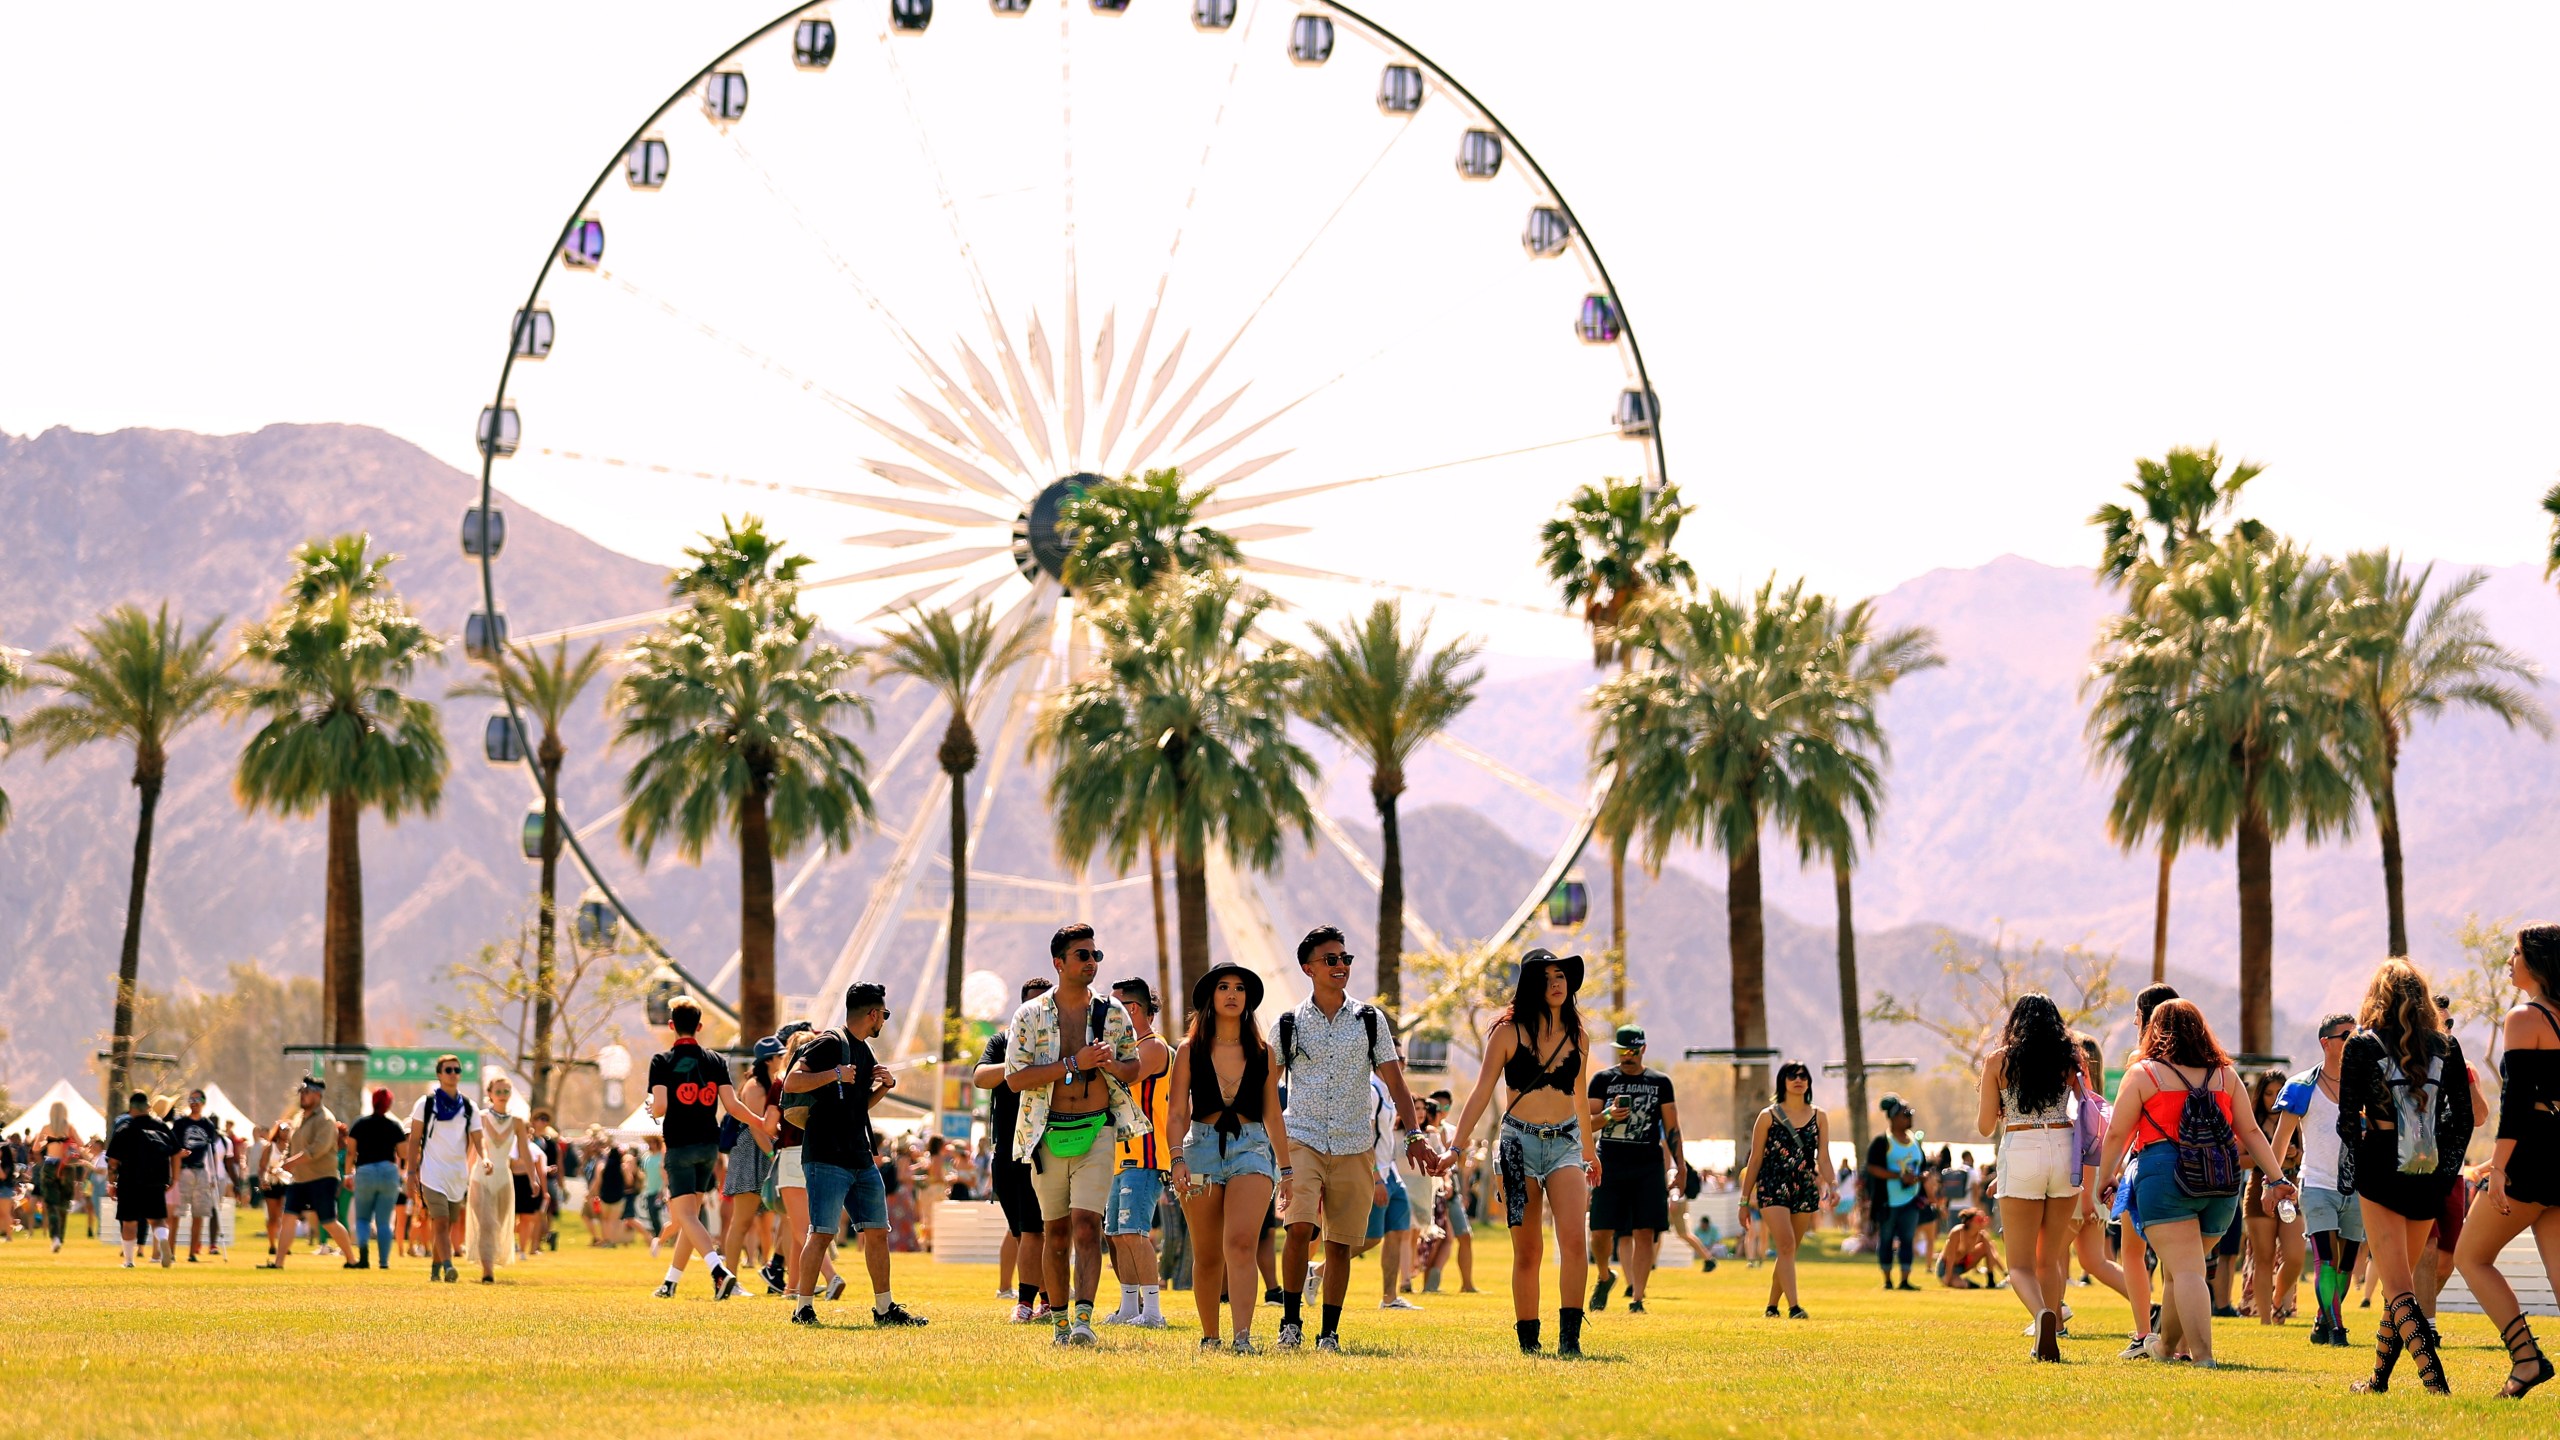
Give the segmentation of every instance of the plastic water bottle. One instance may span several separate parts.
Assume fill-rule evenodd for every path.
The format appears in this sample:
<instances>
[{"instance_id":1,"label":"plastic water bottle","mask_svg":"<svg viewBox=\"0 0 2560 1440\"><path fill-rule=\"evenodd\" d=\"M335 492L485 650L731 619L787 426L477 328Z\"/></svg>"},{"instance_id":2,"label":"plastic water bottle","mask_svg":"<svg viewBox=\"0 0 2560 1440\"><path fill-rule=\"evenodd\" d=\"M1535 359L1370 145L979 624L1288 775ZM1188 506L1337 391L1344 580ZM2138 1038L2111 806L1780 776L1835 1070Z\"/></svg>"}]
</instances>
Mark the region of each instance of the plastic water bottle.
<instances>
[{"instance_id":1,"label":"plastic water bottle","mask_svg":"<svg viewBox=\"0 0 2560 1440\"><path fill-rule=\"evenodd\" d=\"M2294 1198L2288 1197L2277 1201L2276 1214L2281 1223L2290 1224L2298 1218L2299 1210Z\"/></svg>"}]
</instances>

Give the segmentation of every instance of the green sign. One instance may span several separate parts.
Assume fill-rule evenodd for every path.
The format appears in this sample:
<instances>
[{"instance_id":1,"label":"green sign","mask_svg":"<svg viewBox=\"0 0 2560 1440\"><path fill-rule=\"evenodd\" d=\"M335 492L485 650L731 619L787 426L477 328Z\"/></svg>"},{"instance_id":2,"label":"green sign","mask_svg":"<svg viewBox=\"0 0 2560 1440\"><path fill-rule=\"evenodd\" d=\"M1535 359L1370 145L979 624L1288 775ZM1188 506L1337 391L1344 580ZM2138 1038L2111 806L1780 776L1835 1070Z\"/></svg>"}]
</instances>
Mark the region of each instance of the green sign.
<instances>
[{"instance_id":1,"label":"green sign","mask_svg":"<svg viewBox=\"0 0 2560 1440\"><path fill-rule=\"evenodd\" d=\"M399 1048L374 1047L367 1055L365 1082L387 1084L401 1083L430 1084L435 1082L435 1062L440 1056L455 1052L439 1049ZM476 1052L459 1052L465 1083L477 1085L479 1060Z\"/></svg>"}]
</instances>

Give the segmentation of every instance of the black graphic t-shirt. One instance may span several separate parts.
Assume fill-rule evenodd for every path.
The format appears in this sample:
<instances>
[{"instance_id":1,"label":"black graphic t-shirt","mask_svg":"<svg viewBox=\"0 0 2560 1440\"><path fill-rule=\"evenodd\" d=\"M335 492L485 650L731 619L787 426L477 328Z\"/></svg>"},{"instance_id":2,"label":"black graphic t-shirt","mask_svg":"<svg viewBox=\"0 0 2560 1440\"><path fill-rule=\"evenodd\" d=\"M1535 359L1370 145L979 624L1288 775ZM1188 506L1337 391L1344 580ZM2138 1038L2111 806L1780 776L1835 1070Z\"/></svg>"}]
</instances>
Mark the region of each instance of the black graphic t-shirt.
<instances>
[{"instance_id":1,"label":"black graphic t-shirt","mask_svg":"<svg viewBox=\"0 0 2560 1440\"><path fill-rule=\"evenodd\" d=\"M652 1057L648 1078L650 1088L667 1087L667 1110L662 1122L663 1139L668 1148L717 1144L720 1089L732 1083L726 1060L690 1039L680 1039L672 1049Z\"/></svg>"},{"instance_id":2,"label":"black graphic t-shirt","mask_svg":"<svg viewBox=\"0 0 2560 1440\"><path fill-rule=\"evenodd\" d=\"M172 1137L183 1153L182 1168L189 1170L202 1170L208 1152L220 1134L216 1123L208 1118L179 1115L168 1121Z\"/></svg>"},{"instance_id":3,"label":"black graphic t-shirt","mask_svg":"<svg viewBox=\"0 0 2560 1440\"><path fill-rule=\"evenodd\" d=\"M1631 1076L1615 1066L1592 1075L1587 1094L1605 1110L1613 1103L1623 1102L1627 1108L1626 1118L1614 1121L1604 1116L1597 1134L1604 1177L1629 1165L1660 1168L1664 1136L1662 1109L1676 1100L1672 1080L1662 1072L1648 1068Z\"/></svg>"},{"instance_id":4,"label":"black graphic t-shirt","mask_svg":"<svg viewBox=\"0 0 2560 1440\"><path fill-rule=\"evenodd\" d=\"M807 1102L809 1114L804 1126L803 1157L806 1164L827 1164L855 1172L875 1164L870 1141L869 1108L877 1058L867 1043L840 1030L825 1031L802 1048L796 1068L804 1072L823 1073L849 1066L849 1078L789 1097Z\"/></svg>"},{"instance_id":5,"label":"black graphic t-shirt","mask_svg":"<svg viewBox=\"0 0 2560 1440\"><path fill-rule=\"evenodd\" d=\"M120 1184L128 1179L159 1188L166 1187L165 1165L177 1146L168 1126L154 1117L128 1115L120 1119L108 1144L106 1158L115 1163Z\"/></svg>"}]
</instances>

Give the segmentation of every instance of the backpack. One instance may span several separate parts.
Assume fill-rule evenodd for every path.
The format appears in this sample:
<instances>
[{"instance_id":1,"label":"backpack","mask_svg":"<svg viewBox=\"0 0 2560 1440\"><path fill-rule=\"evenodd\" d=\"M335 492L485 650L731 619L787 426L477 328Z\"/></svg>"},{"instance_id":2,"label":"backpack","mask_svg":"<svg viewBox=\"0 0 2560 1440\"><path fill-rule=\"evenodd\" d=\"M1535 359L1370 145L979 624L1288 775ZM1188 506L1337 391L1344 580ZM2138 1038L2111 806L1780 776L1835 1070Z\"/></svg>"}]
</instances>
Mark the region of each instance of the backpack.
<instances>
[{"instance_id":1,"label":"backpack","mask_svg":"<svg viewBox=\"0 0 2560 1440\"><path fill-rule=\"evenodd\" d=\"M2444 1063L2441 1055L2430 1056L2422 1076L2409 1076L2385 1049L2381 1064L2385 1081L2392 1091L2396 1114L2399 1171L2409 1175L2434 1175L2440 1162L2436 1130L2436 1103Z\"/></svg>"},{"instance_id":2,"label":"backpack","mask_svg":"<svg viewBox=\"0 0 2560 1440\"><path fill-rule=\"evenodd\" d=\"M2236 1136L2209 1087L2190 1084L2171 1066L2186 1091L2176 1135L2167 1137L2173 1153L2173 1177L2181 1193L2195 1199L2224 1198L2239 1195L2244 1185Z\"/></svg>"},{"instance_id":3,"label":"backpack","mask_svg":"<svg viewBox=\"0 0 2560 1440\"><path fill-rule=\"evenodd\" d=\"M1277 1046L1284 1072L1292 1068L1299 1053L1297 1046L1296 1012L1292 1010L1280 1016L1277 1027ZM1379 1036L1379 1010L1374 1006L1354 1000L1349 1003L1356 1007L1363 1024L1368 1045L1367 1054L1374 1056Z\"/></svg>"}]
</instances>

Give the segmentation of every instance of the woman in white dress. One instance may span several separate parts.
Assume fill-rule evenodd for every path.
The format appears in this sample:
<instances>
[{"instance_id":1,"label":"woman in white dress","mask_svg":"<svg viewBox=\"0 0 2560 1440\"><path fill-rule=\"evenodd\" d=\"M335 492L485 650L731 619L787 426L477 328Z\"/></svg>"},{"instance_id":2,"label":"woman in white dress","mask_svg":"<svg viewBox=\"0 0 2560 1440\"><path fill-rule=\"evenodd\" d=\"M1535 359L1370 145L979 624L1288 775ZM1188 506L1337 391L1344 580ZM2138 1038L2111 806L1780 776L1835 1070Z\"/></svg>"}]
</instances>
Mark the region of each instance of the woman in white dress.
<instances>
[{"instance_id":1,"label":"woman in white dress","mask_svg":"<svg viewBox=\"0 0 2560 1440\"><path fill-rule=\"evenodd\" d=\"M482 1129L481 1158L471 1176L468 1193L465 1252L482 1269L481 1283L494 1283L494 1267L509 1261L514 1228L514 1169L530 1160L526 1123L506 1112L513 1095L510 1081L501 1076L488 1081L478 1122Z\"/></svg>"}]
</instances>

